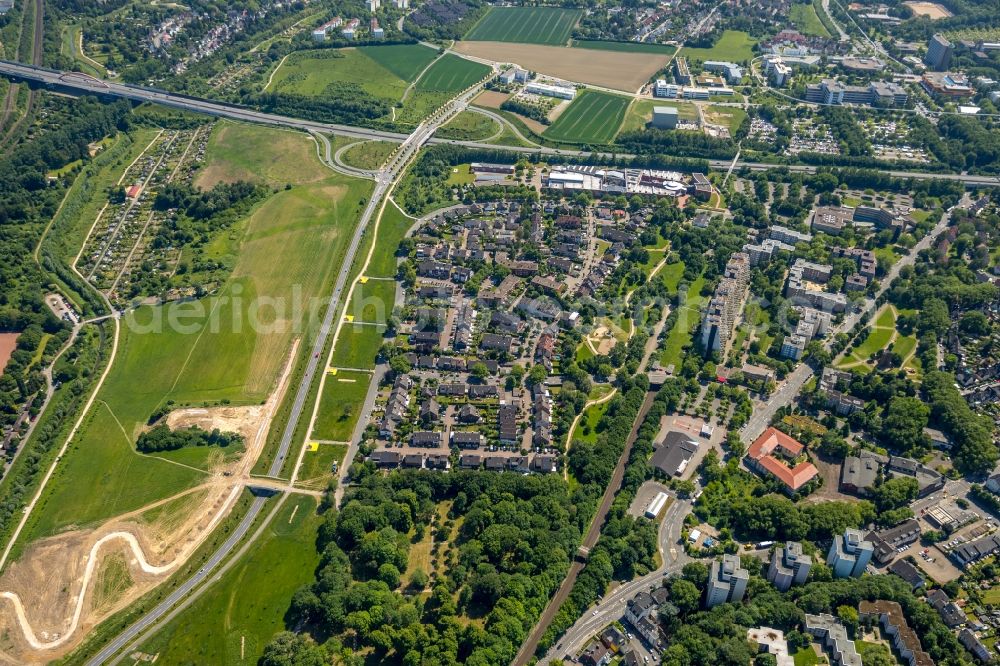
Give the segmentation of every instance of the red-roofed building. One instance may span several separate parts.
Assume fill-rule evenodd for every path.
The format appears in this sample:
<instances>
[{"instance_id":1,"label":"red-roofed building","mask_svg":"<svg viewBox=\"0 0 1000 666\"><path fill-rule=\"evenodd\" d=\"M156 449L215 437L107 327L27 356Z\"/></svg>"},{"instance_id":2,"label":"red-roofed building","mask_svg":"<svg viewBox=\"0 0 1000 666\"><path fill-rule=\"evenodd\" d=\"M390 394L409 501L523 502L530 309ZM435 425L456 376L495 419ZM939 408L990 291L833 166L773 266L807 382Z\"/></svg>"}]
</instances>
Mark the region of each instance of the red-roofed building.
<instances>
[{"instance_id":1,"label":"red-roofed building","mask_svg":"<svg viewBox=\"0 0 1000 666\"><path fill-rule=\"evenodd\" d=\"M134 199L138 197L142 190L142 187L137 184L131 186L127 188L126 192L126 196L129 198Z\"/></svg>"},{"instance_id":2,"label":"red-roofed building","mask_svg":"<svg viewBox=\"0 0 1000 666\"><path fill-rule=\"evenodd\" d=\"M750 445L747 454L747 465L762 475L772 476L782 483L789 492L796 492L818 475L818 470L811 462L803 461L793 467L773 454L779 453L788 458L795 458L803 453L804 447L801 443L774 427L770 427Z\"/></svg>"}]
</instances>

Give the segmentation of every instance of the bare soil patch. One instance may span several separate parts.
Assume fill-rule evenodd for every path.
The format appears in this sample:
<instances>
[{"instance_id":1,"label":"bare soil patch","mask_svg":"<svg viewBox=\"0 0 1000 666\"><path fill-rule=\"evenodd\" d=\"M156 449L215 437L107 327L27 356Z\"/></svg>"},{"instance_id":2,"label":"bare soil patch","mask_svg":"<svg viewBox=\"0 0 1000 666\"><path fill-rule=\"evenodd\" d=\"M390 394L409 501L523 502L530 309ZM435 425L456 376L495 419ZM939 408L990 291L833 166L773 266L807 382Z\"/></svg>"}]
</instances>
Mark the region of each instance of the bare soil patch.
<instances>
[{"instance_id":1,"label":"bare soil patch","mask_svg":"<svg viewBox=\"0 0 1000 666\"><path fill-rule=\"evenodd\" d=\"M457 52L501 63L515 63L526 69L567 80L629 92L635 92L669 62L669 56L551 46L494 42L471 42L459 41L454 48Z\"/></svg>"},{"instance_id":2,"label":"bare soil patch","mask_svg":"<svg viewBox=\"0 0 1000 666\"><path fill-rule=\"evenodd\" d=\"M476 97L473 101L473 103L479 106L495 109L499 109L501 104L507 100L510 96L509 94L497 91L486 90Z\"/></svg>"},{"instance_id":3,"label":"bare soil patch","mask_svg":"<svg viewBox=\"0 0 1000 666\"><path fill-rule=\"evenodd\" d=\"M925 16L932 20L937 20L953 16L952 12L942 5L934 2L915 1L902 3L908 7L915 16Z\"/></svg>"},{"instance_id":4,"label":"bare soil patch","mask_svg":"<svg viewBox=\"0 0 1000 666\"><path fill-rule=\"evenodd\" d=\"M16 348L16 341L18 337L19 333L0 333L0 375L2 375L3 371L13 352Z\"/></svg>"}]
</instances>

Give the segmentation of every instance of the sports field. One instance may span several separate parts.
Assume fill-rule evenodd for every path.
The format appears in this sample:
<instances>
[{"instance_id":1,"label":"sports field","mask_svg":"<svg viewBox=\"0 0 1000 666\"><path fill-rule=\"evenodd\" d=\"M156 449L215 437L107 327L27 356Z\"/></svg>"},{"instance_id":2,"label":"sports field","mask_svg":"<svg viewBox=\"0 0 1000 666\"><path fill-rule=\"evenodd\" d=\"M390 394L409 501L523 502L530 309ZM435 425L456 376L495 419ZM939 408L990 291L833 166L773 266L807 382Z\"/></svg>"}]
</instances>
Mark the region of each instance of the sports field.
<instances>
[{"instance_id":1,"label":"sports field","mask_svg":"<svg viewBox=\"0 0 1000 666\"><path fill-rule=\"evenodd\" d=\"M492 70L486 65L471 61L449 53L437 60L423 75L417 82L416 90L424 92L459 92L483 79Z\"/></svg>"},{"instance_id":2,"label":"sports field","mask_svg":"<svg viewBox=\"0 0 1000 666\"><path fill-rule=\"evenodd\" d=\"M233 267L232 277L214 295L180 305L143 307L123 319L118 354L98 398L59 466L32 518L27 534L36 537L52 534L70 525L85 526L134 509L206 480L204 471L135 452L134 441L154 410L172 399L176 406L210 404L254 404L262 402L272 390L295 337L303 336L309 303L328 292L363 201L371 192L371 183L331 173L318 161L312 142L305 136L256 126L221 123L210 139L204 176L216 182L238 176L281 188L247 217L210 241L205 256ZM255 159L262 170L247 169L243 161Z\"/></svg>"},{"instance_id":3,"label":"sports field","mask_svg":"<svg viewBox=\"0 0 1000 666\"><path fill-rule=\"evenodd\" d=\"M749 60L754 57L752 49L755 41L748 33L740 31L726 30L711 48L683 48L680 55L690 59L703 61L710 60L720 60L738 62Z\"/></svg>"},{"instance_id":4,"label":"sports field","mask_svg":"<svg viewBox=\"0 0 1000 666\"><path fill-rule=\"evenodd\" d=\"M325 384L312 434L313 439L343 442L349 442L358 419L371 378L371 374L358 372L338 371L335 375L331 373L326 378Z\"/></svg>"},{"instance_id":5,"label":"sports field","mask_svg":"<svg viewBox=\"0 0 1000 666\"><path fill-rule=\"evenodd\" d=\"M467 41L495 41L540 44L563 45L568 42L573 28L582 15L583 11L551 7L494 7L463 37Z\"/></svg>"},{"instance_id":6,"label":"sports field","mask_svg":"<svg viewBox=\"0 0 1000 666\"><path fill-rule=\"evenodd\" d=\"M156 664L255 664L274 634L286 628L284 618L292 596L298 588L312 581L320 558L314 545L321 519L316 513L316 502L312 497L298 495L287 499L253 549L219 580L211 585L201 597L141 645L141 651L157 655Z\"/></svg>"},{"instance_id":7,"label":"sports field","mask_svg":"<svg viewBox=\"0 0 1000 666\"><path fill-rule=\"evenodd\" d=\"M555 140L574 143L607 144L613 140L621 125L630 102L626 97L588 90L581 93L544 133L544 137Z\"/></svg>"}]
</instances>

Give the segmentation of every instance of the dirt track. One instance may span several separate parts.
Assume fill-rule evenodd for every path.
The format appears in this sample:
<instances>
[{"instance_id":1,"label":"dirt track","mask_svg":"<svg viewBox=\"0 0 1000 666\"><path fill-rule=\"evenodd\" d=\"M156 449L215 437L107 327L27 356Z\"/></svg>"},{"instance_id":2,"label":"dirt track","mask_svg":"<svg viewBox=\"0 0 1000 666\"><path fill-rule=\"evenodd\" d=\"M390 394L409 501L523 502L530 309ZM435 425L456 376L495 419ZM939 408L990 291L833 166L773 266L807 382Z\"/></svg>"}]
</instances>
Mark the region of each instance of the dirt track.
<instances>
[{"instance_id":1,"label":"dirt track","mask_svg":"<svg viewBox=\"0 0 1000 666\"><path fill-rule=\"evenodd\" d=\"M298 344L296 340L275 390L264 405L176 410L166 418L172 428L195 425L239 432L245 436L246 450L240 460L214 468L206 483L113 519L93 530L76 530L32 543L15 563L9 566L0 578L0 620L0 660L15 663L45 663L68 653L90 629L150 590L186 562L235 505L266 442L269 425L288 385L292 364ZM129 579L108 597L108 590L95 589L105 560L123 553Z\"/></svg>"}]
</instances>

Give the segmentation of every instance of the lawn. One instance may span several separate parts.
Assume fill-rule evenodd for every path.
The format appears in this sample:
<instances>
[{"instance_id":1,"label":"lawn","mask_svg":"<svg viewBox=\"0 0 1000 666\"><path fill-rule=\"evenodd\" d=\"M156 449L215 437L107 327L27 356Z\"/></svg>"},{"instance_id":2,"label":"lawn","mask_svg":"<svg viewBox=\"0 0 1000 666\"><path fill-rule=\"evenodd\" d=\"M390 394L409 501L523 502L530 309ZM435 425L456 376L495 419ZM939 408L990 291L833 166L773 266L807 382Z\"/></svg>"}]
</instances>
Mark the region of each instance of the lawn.
<instances>
[{"instance_id":1,"label":"lawn","mask_svg":"<svg viewBox=\"0 0 1000 666\"><path fill-rule=\"evenodd\" d=\"M464 40L477 41L493 41L559 45L568 43L573 28L582 15L583 11L550 7L494 7L464 36Z\"/></svg>"},{"instance_id":2,"label":"lawn","mask_svg":"<svg viewBox=\"0 0 1000 666\"><path fill-rule=\"evenodd\" d=\"M244 172L245 153L271 139L290 149L283 153L272 148L257 153L257 159L281 161L264 169L293 187L279 190L212 243L215 260L234 267L230 279L214 294L199 300L158 306L145 306L124 316L117 357L91 411L56 471L32 517L27 535L47 536L69 525L90 525L178 492L206 478L195 470L134 452L133 443L152 413L169 399L179 406L221 403L252 404L263 402L272 390L294 338L304 335L304 307L328 293L364 199L371 193L371 183L330 173L318 160L307 137L264 127L222 123L209 143L205 171L225 176ZM271 178L250 173L255 180L269 182ZM235 163L227 163L228 155L240 154Z\"/></svg>"},{"instance_id":3,"label":"lawn","mask_svg":"<svg viewBox=\"0 0 1000 666\"><path fill-rule=\"evenodd\" d=\"M683 48L680 55L690 59L703 61L710 60L717 60L737 62L749 60L753 57L752 47L756 41L747 33L740 31L726 30L712 48Z\"/></svg>"},{"instance_id":4,"label":"lawn","mask_svg":"<svg viewBox=\"0 0 1000 666\"><path fill-rule=\"evenodd\" d=\"M693 340L693 329L700 319L700 309L705 298L700 295L700 291L705 282L704 277L699 277L690 286L688 290L688 296L681 307L679 317L668 335L660 360L661 364L664 368L673 364L678 371L683 361L685 349L691 345Z\"/></svg>"},{"instance_id":5,"label":"lawn","mask_svg":"<svg viewBox=\"0 0 1000 666\"><path fill-rule=\"evenodd\" d=\"M544 133L545 137L553 140L574 143L608 144L612 141L621 126L630 102L629 98L601 92L587 90L581 93Z\"/></svg>"},{"instance_id":6,"label":"lawn","mask_svg":"<svg viewBox=\"0 0 1000 666\"><path fill-rule=\"evenodd\" d=\"M706 117L708 122L724 126L728 128L731 135L735 135L747 116L746 112L742 108L717 105L710 105L705 110Z\"/></svg>"},{"instance_id":7,"label":"lawn","mask_svg":"<svg viewBox=\"0 0 1000 666\"><path fill-rule=\"evenodd\" d=\"M387 204L379 221L375 248L372 253L371 259L365 272L365 276L390 278L395 277L397 270L397 263L395 254L408 229L414 224L414 220L403 213L391 200Z\"/></svg>"},{"instance_id":8,"label":"lawn","mask_svg":"<svg viewBox=\"0 0 1000 666\"><path fill-rule=\"evenodd\" d=\"M821 663L819 657L811 645L806 648L799 650L792 655L794 663L794 666L815 666Z\"/></svg>"},{"instance_id":9,"label":"lawn","mask_svg":"<svg viewBox=\"0 0 1000 666\"><path fill-rule=\"evenodd\" d=\"M312 581L320 558L314 546L321 519L316 513L316 500L307 496L297 496L286 501L249 554L209 587L202 596L141 646L143 653L158 654L156 664L256 664L266 645L276 633L286 628L284 618L292 596L298 588Z\"/></svg>"},{"instance_id":10,"label":"lawn","mask_svg":"<svg viewBox=\"0 0 1000 666\"><path fill-rule=\"evenodd\" d=\"M790 5L789 17L799 31L806 35L828 38L831 36L826 27L820 19L817 13L815 6L811 3L805 3L795 2Z\"/></svg>"},{"instance_id":11,"label":"lawn","mask_svg":"<svg viewBox=\"0 0 1000 666\"><path fill-rule=\"evenodd\" d=\"M613 400L610 400L605 402L592 405L584 411L576 428L573 433L573 439L591 443L595 443L598 433L597 427Z\"/></svg>"},{"instance_id":12,"label":"lawn","mask_svg":"<svg viewBox=\"0 0 1000 666\"><path fill-rule=\"evenodd\" d=\"M367 392L371 377L368 373L351 372L341 370L335 375L331 373L327 375L316 419L311 437L318 440L345 442L350 441Z\"/></svg>"},{"instance_id":13,"label":"lawn","mask_svg":"<svg viewBox=\"0 0 1000 666\"><path fill-rule=\"evenodd\" d=\"M338 466L342 465L347 451L347 445L324 442L317 442L315 451L308 449L304 452L296 483L302 486L320 490L325 489L328 481L333 478L334 463Z\"/></svg>"},{"instance_id":14,"label":"lawn","mask_svg":"<svg viewBox=\"0 0 1000 666\"><path fill-rule=\"evenodd\" d=\"M499 134L503 128L493 119L480 113L467 110L461 112L435 133L438 137L462 140L473 141L489 139Z\"/></svg>"},{"instance_id":15,"label":"lawn","mask_svg":"<svg viewBox=\"0 0 1000 666\"><path fill-rule=\"evenodd\" d=\"M367 141L358 143L344 150L341 157L346 164L360 169L377 170L385 163L391 153L397 148L399 144L387 141Z\"/></svg>"},{"instance_id":16,"label":"lawn","mask_svg":"<svg viewBox=\"0 0 1000 666\"><path fill-rule=\"evenodd\" d=\"M384 340L383 335L385 327L379 326L356 324L344 324L341 328L332 359L332 367L345 368L374 369L375 365L375 358Z\"/></svg>"},{"instance_id":17,"label":"lawn","mask_svg":"<svg viewBox=\"0 0 1000 666\"><path fill-rule=\"evenodd\" d=\"M657 278L663 282L671 295L677 293L677 288L684 273L685 265L682 261L671 264L665 264L657 274Z\"/></svg>"},{"instance_id":18,"label":"lawn","mask_svg":"<svg viewBox=\"0 0 1000 666\"><path fill-rule=\"evenodd\" d=\"M676 51L676 47L668 44L660 44L640 42L601 41L597 40L573 40L570 47L595 50L645 54L668 55L673 55Z\"/></svg>"},{"instance_id":19,"label":"lawn","mask_svg":"<svg viewBox=\"0 0 1000 666\"><path fill-rule=\"evenodd\" d=\"M392 312L395 300L396 282L392 280L380 279L375 280L369 279L365 283L358 282L354 288L349 306L344 314L353 317L353 322L357 323L366 322L386 325Z\"/></svg>"},{"instance_id":20,"label":"lawn","mask_svg":"<svg viewBox=\"0 0 1000 666\"><path fill-rule=\"evenodd\" d=\"M484 78L492 70L487 65L462 58L456 55L449 53L437 60L423 75L416 84L416 90L423 92L441 92L456 93L466 89Z\"/></svg>"},{"instance_id":21,"label":"lawn","mask_svg":"<svg viewBox=\"0 0 1000 666\"><path fill-rule=\"evenodd\" d=\"M694 104L669 100L659 100L639 99L634 101L630 106L621 130L623 132L641 130L645 129L652 119L653 110L655 106L669 106L677 108L679 120L692 122L698 120L698 111Z\"/></svg>"}]
</instances>

